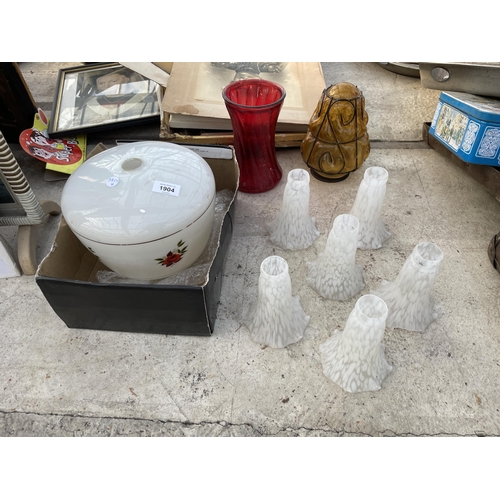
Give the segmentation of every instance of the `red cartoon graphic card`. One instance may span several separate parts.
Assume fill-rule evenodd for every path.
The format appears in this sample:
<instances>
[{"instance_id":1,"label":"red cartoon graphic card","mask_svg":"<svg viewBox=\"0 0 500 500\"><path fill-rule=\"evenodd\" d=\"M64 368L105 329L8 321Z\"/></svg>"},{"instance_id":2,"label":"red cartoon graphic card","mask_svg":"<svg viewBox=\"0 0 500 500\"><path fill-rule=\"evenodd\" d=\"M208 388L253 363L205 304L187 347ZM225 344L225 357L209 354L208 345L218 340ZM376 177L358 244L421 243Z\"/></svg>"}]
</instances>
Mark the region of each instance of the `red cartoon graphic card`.
<instances>
[{"instance_id":1,"label":"red cartoon graphic card","mask_svg":"<svg viewBox=\"0 0 500 500\"><path fill-rule=\"evenodd\" d=\"M33 127L22 132L19 139L20 144L26 153L36 158L46 162L46 169L69 174L73 173L83 162L86 156L86 135L81 135L60 139L51 139L48 135L47 131L48 127L48 119L39 107L34 119Z\"/></svg>"}]
</instances>

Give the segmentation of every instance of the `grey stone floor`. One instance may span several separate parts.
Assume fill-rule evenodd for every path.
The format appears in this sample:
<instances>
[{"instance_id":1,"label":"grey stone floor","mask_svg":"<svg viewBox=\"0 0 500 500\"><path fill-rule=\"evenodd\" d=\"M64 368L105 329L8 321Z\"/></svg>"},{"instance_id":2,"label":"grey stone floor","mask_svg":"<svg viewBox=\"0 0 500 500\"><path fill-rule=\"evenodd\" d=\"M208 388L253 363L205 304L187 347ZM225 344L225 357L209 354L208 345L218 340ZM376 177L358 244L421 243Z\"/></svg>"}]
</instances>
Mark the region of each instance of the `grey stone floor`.
<instances>
[{"instance_id":1,"label":"grey stone floor","mask_svg":"<svg viewBox=\"0 0 500 500\"><path fill-rule=\"evenodd\" d=\"M324 63L326 84L349 80L365 92L373 148L364 166L338 185L311 180L310 213L317 221L321 236L308 250L294 252L281 250L270 243L264 227L280 210L287 172L305 166L297 149L280 149L277 154L284 173L282 182L272 191L256 195L238 193L233 239L228 252L217 322L213 336L206 338L68 329L48 304L32 276L4 279L0 285L0 384L0 436L483 436L500 435L500 390L497 382L500 371L500 276L487 257L488 242L500 229L500 203L481 185L421 141L422 123L431 120L439 93L422 89L417 80L390 73L373 63ZM323 375L319 347L337 328L341 330L358 297L379 285L381 281L394 279L416 243L430 240L441 248L445 256L432 293L439 317L423 334L387 328L384 337L387 360L394 368L379 391L348 394ZM344 303L322 299L305 283L305 262L314 260L323 249L335 216L350 210L366 167L383 166L389 173L383 217L393 236L377 251L358 251L356 259L363 269L366 285L359 295ZM312 319L301 341L283 349L266 348L254 342L240 319L248 303L256 297L259 266L263 259L272 254L283 256L289 264L293 292ZM45 182L42 168L14 147L16 155L39 199L59 200L63 182ZM58 221L56 216L39 228L38 261L50 251ZM16 228L1 227L1 233L15 249ZM36 85L36 71L30 77ZM49 91L43 99L51 100Z\"/></svg>"}]
</instances>

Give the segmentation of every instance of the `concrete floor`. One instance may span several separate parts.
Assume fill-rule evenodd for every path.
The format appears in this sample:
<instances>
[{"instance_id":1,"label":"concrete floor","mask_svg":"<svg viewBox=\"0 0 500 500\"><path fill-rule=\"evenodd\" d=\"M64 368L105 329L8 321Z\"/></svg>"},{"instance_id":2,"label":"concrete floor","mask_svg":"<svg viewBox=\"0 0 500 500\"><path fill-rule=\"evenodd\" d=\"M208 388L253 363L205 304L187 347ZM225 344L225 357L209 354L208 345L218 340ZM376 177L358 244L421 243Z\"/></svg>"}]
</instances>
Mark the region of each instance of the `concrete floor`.
<instances>
[{"instance_id":1,"label":"concrete floor","mask_svg":"<svg viewBox=\"0 0 500 500\"><path fill-rule=\"evenodd\" d=\"M305 167L298 149L282 149L277 152L284 178L273 191L256 195L238 193L233 239L229 248L215 333L210 337L186 337L68 329L49 306L32 276L4 279L0 284L1 335L0 352L0 436L494 436L500 435L500 390L497 382L500 371L500 276L488 260L487 247L493 235L500 231L500 204L485 188L421 141L423 122L431 121L440 92L422 89L419 80L392 74L373 63L323 63L326 84L348 81L356 84L365 94L372 150L363 167L339 184L326 184L311 178L310 215L316 218L321 235L309 249L296 252L284 251L271 244L263 226L279 212L288 171ZM323 375L319 347L337 329L342 329L357 299L386 280L393 280L416 244L428 240L440 246L445 256L432 293L439 317L423 334L387 328L384 337L387 361L394 367L379 391L349 394ZM367 166L382 166L390 172L382 217L393 236L377 251L357 251L356 261L362 266L366 285L362 292L346 303L322 299L305 283L305 262L314 260L324 247L335 216L349 211ZM241 319L247 304L256 297L260 262L273 253L284 257L289 264L293 294L298 296L311 321L301 341L283 349L266 348L252 341ZM38 198L59 201L64 181L45 182L42 167L13 145L12 147ZM39 103L50 104L55 76L54 65L22 64L28 83ZM39 229L38 262L50 251L59 217L52 217ZM15 250L17 228L1 227L0 232Z\"/></svg>"}]
</instances>

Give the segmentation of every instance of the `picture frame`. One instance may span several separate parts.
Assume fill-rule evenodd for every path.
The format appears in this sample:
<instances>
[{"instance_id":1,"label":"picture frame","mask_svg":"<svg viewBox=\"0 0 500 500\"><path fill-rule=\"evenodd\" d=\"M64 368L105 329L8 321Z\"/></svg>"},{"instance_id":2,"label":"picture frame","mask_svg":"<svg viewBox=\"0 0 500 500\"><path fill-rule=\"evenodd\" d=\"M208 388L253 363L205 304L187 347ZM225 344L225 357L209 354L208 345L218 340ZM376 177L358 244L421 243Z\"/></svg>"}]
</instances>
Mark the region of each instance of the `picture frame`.
<instances>
[{"instance_id":1,"label":"picture frame","mask_svg":"<svg viewBox=\"0 0 500 500\"><path fill-rule=\"evenodd\" d=\"M48 132L49 136L55 138L82 133L86 133L132 125L145 122L159 121L162 96L161 85L118 63L94 63L85 65L59 69Z\"/></svg>"},{"instance_id":2,"label":"picture frame","mask_svg":"<svg viewBox=\"0 0 500 500\"><path fill-rule=\"evenodd\" d=\"M278 118L276 132L307 132L310 120L316 108L318 100L326 86L320 62L254 63L174 62L162 102L162 111L168 115L169 127L176 129L184 129L232 131L232 124L222 96L223 89L236 78L237 70L232 67L240 65L259 65L262 71L259 77L278 83L286 89L286 96Z\"/></svg>"}]
</instances>

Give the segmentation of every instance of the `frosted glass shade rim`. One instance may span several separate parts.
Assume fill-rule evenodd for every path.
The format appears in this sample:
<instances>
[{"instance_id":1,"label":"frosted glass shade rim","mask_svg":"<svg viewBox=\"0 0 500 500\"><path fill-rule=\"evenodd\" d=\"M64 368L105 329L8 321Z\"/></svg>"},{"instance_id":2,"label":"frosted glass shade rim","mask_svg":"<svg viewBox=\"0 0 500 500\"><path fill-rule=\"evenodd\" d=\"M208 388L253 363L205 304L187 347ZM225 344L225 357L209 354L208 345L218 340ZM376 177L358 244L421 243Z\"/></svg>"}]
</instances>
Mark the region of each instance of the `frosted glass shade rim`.
<instances>
[{"instance_id":1,"label":"frosted glass shade rim","mask_svg":"<svg viewBox=\"0 0 500 500\"><path fill-rule=\"evenodd\" d=\"M332 229L337 236L344 234L357 234L359 230L359 220L354 216L350 214L341 214L335 218Z\"/></svg>"},{"instance_id":2,"label":"frosted glass shade rim","mask_svg":"<svg viewBox=\"0 0 500 500\"><path fill-rule=\"evenodd\" d=\"M292 188L296 187L299 188L310 183L310 176L308 172L301 168L297 168L299 169L294 169L290 171L287 177L287 181L291 183Z\"/></svg>"},{"instance_id":3,"label":"frosted glass shade rim","mask_svg":"<svg viewBox=\"0 0 500 500\"><path fill-rule=\"evenodd\" d=\"M440 264L444 257L442 250L438 246L431 242L421 242L415 246L414 250L412 253L414 263L418 265L420 269L432 271L436 269Z\"/></svg>"},{"instance_id":4,"label":"frosted glass shade rim","mask_svg":"<svg viewBox=\"0 0 500 500\"><path fill-rule=\"evenodd\" d=\"M371 166L373 167L368 167L365 171L364 178L367 182L369 186L374 187L383 185L387 183L388 177L388 172L385 168L376 166Z\"/></svg>"},{"instance_id":5,"label":"frosted glass shade rim","mask_svg":"<svg viewBox=\"0 0 500 500\"><path fill-rule=\"evenodd\" d=\"M376 321L385 322L388 316L388 307L383 299L373 294L366 294L358 299L355 305L359 319L365 322L372 321Z\"/></svg>"},{"instance_id":6,"label":"frosted glass shade rim","mask_svg":"<svg viewBox=\"0 0 500 500\"><path fill-rule=\"evenodd\" d=\"M260 267L260 271L267 277L271 278L277 278L289 272L288 264L284 258L277 256L270 256L263 260Z\"/></svg>"}]
</instances>

